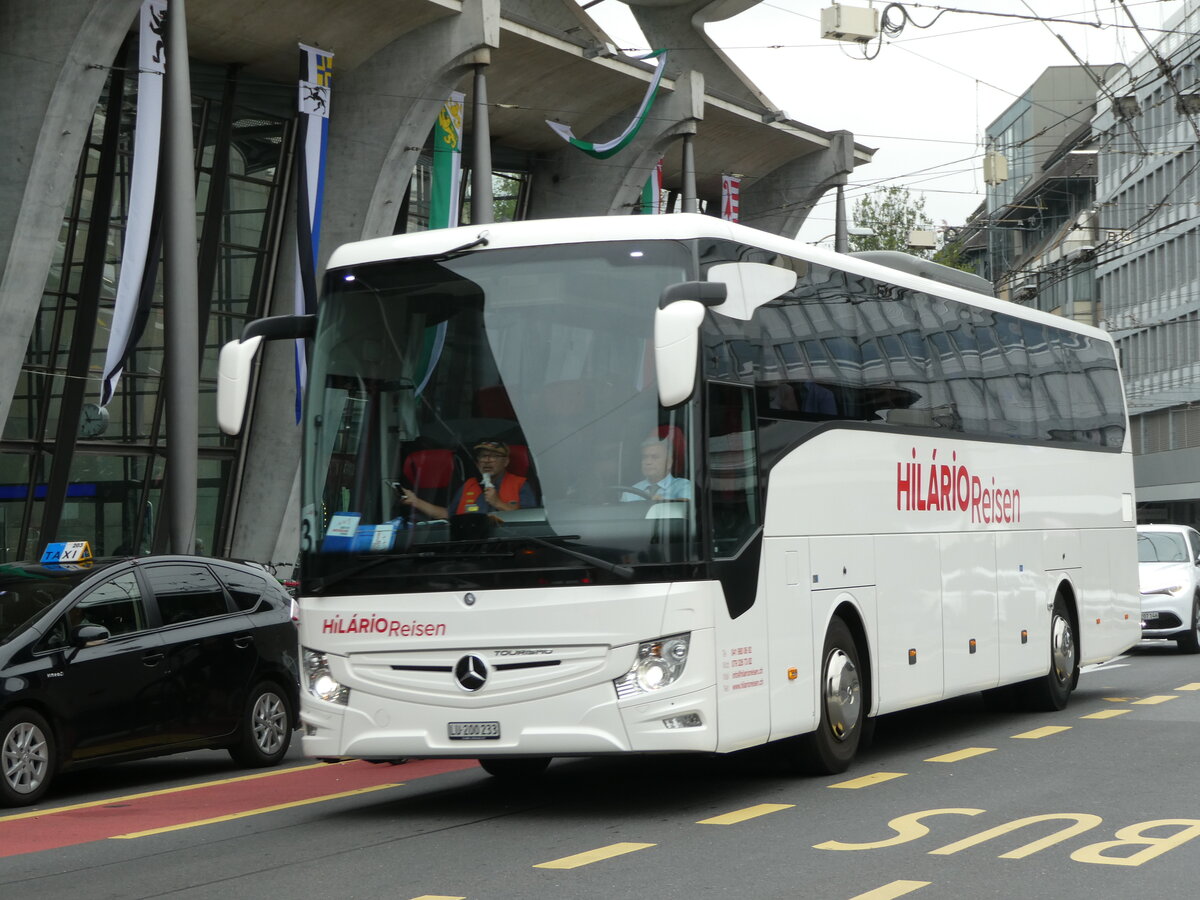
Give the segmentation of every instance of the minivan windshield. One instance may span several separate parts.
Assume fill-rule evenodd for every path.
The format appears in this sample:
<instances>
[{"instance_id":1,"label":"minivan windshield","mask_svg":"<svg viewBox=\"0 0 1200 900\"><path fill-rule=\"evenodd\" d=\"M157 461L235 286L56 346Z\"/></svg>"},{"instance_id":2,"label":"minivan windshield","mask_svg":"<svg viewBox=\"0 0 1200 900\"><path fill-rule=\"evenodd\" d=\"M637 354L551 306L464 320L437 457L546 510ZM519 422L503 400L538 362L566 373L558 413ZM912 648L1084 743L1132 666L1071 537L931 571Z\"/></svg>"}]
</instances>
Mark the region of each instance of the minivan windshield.
<instances>
[{"instance_id":1,"label":"minivan windshield","mask_svg":"<svg viewBox=\"0 0 1200 900\"><path fill-rule=\"evenodd\" d=\"M43 567L29 567L17 565L0 565L0 644L10 641L22 633L67 594L88 573L84 570L56 576L45 574Z\"/></svg>"}]
</instances>

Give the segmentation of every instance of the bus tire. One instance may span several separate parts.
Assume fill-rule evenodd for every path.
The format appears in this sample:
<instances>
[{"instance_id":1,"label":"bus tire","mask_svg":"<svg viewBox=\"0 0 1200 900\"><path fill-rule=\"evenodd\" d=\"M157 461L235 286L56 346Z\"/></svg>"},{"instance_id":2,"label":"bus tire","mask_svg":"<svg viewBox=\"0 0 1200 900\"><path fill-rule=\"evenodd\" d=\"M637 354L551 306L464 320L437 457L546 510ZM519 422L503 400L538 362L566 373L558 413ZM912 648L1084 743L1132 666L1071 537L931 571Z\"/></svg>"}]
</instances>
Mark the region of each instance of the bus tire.
<instances>
[{"instance_id":1,"label":"bus tire","mask_svg":"<svg viewBox=\"0 0 1200 900\"><path fill-rule=\"evenodd\" d=\"M1056 596L1052 611L1050 633L1050 669L1046 675L1018 685L1018 695L1024 707L1034 711L1057 711L1065 708L1078 675L1078 648L1074 624L1064 598L1061 593Z\"/></svg>"},{"instance_id":2,"label":"bus tire","mask_svg":"<svg viewBox=\"0 0 1200 900\"><path fill-rule=\"evenodd\" d=\"M789 752L797 769L808 774L825 775L843 773L853 760L868 728L865 701L866 694L858 647L850 630L840 617L835 616L831 621L825 638L818 677L819 722L816 731L789 739Z\"/></svg>"},{"instance_id":3,"label":"bus tire","mask_svg":"<svg viewBox=\"0 0 1200 900\"><path fill-rule=\"evenodd\" d=\"M1177 646L1182 653L1191 654L1200 653L1200 595L1193 598L1191 613L1191 627L1189 632L1181 634L1176 638Z\"/></svg>"},{"instance_id":4,"label":"bus tire","mask_svg":"<svg viewBox=\"0 0 1200 900\"><path fill-rule=\"evenodd\" d=\"M545 771L551 761L552 757L529 757L489 758L486 757L479 759L479 764L489 775L500 780L513 783L530 781L538 779Z\"/></svg>"}]
</instances>

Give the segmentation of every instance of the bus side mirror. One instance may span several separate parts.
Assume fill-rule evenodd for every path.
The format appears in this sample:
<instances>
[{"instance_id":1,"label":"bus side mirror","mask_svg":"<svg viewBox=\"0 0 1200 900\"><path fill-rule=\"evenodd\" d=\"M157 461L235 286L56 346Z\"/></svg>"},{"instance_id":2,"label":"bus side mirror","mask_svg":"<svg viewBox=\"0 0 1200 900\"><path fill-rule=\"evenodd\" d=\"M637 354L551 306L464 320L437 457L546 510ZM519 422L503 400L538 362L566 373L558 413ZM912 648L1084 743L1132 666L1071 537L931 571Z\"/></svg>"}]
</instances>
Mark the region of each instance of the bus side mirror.
<instances>
[{"instance_id":1,"label":"bus side mirror","mask_svg":"<svg viewBox=\"0 0 1200 900\"><path fill-rule=\"evenodd\" d=\"M232 340L222 347L219 356L217 393L217 416L220 429L227 435L237 435L241 430L250 383L250 372L251 364L263 340L261 335L244 340Z\"/></svg>"},{"instance_id":2,"label":"bus side mirror","mask_svg":"<svg viewBox=\"0 0 1200 900\"><path fill-rule=\"evenodd\" d=\"M250 383L250 366L263 340L310 339L316 334L316 316L311 314L268 317L252 321L245 326L240 340L227 343L221 348L218 363L217 406L218 425L225 434L236 435L241 431Z\"/></svg>"},{"instance_id":3,"label":"bus side mirror","mask_svg":"<svg viewBox=\"0 0 1200 900\"><path fill-rule=\"evenodd\" d=\"M660 406L667 407L676 406L689 398L695 389L699 341L699 328L704 316L705 308L719 305L727 299L727 286L719 282L683 282L669 285L662 291L655 317L655 365Z\"/></svg>"},{"instance_id":4,"label":"bus side mirror","mask_svg":"<svg viewBox=\"0 0 1200 900\"><path fill-rule=\"evenodd\" d=\"M727 288L727 299L720 305L715 307L714 311L742 321L749 321L757 308L776 299L792 290L798 281L797 271L779 266L753 262L716 263L708 268L707 275L710 282L723 283Z\"/></svg>"}]
</instances>

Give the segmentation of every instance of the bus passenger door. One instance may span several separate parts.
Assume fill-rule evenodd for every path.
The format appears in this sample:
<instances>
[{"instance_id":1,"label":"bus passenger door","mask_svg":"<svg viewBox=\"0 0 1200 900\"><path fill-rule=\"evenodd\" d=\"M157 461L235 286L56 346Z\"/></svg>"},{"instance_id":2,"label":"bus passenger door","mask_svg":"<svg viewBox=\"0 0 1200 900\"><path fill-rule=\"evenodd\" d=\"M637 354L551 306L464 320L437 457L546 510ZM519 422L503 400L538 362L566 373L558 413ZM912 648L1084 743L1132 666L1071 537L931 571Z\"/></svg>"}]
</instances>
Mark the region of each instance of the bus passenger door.
<instances>
[{"instance_id":1,"label":"bus passenger door","mask_svg":"<svg viewBox=\"0 0 1200 900\"><path fill-rule=\"evenodd\" d=\"M760 495L754 393L749 386L713 382L707 386L707 423L705 495L713 572L722 585L728 619L718 618L717 632L719 751L727 752L761 743L769 736L770 693L767 603L764 597L769 582L764 563L763 515Z\"/></svg>"},{"instance_id":2,"label":"bus passenger door","mask_svg":"<svg viewBox=\"0 0 1200 900\"><path fill-rule=\"evenodd\" d=\"M808 541L796 538L769 538L764 540L764 569L768 632L768 656L771 673L770 686L771 740L815 729L817 721L814 681L815 669L812 658L813 636L810 587L811 580ZM788 674L793 668L797 671L795 680Z\"/></svg>"},{"instance_id":3,"label":"bus passenger door","mask_svg":"<svg viewBox=\"0 0 1200 900\"><path fill-rule=\"evenodd\" d=\"M1037 532L1022 531L1018 532L1001 532L996 535L996 565L999 602L1000 683L1010 683L1043 675L1047 670L1047 648L1049 644L1049 613L1046 607L1046 580L1041 570L1042 536Z\"/></svg>"},{"instance_id":4,"label":"bus passenger door","mask_svg":"<svg viewBox=\"0 0 1200 900\"><path fill-rule=\"evenodd\" d=\"M996 566L996 539L993 534L962 533L941 535L942 604L945 696L955 696L996 686L999 678L999 642Z\"/></svg>"},{"instance_id":5,"label":"bus passenger door","mask_svg":"<svg viewBox=\"0 0 1200 900\"><path fill-rule=\"evenodd\" d=\"M941 699L943 692L943 644L941 590L941 555L937 534L900 534L879 536L875 540L877 598L878 648L875 684L879 701L878 713L888 713Z\"/></svg>"}]
</instances>

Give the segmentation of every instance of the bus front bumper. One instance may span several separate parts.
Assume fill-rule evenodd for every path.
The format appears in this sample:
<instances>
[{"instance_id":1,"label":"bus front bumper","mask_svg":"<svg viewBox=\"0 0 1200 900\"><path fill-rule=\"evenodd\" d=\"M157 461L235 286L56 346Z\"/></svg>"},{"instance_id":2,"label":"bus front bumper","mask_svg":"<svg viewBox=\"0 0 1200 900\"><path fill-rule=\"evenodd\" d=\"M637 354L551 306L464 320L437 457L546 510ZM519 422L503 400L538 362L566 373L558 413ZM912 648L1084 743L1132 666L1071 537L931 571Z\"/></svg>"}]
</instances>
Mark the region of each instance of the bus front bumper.
<instances>
[{"instance_id":1,"label":"bus front bumper","mask_svg":"<svg viewBox=\"0 0 1200 900\"><path fill-rule=\"evenodd\" d=\"M323 701L306 692L301 698L304 755L315 758L393 759L400 757L437 758L528 755L535 756L580 756L646 752L714 752L717 744L716 686L647 700L617 702L611 684L601 684L556 696L506 704L478 711L397 701L353 691L348 706Z\"/></svg>"}]
</instances>

